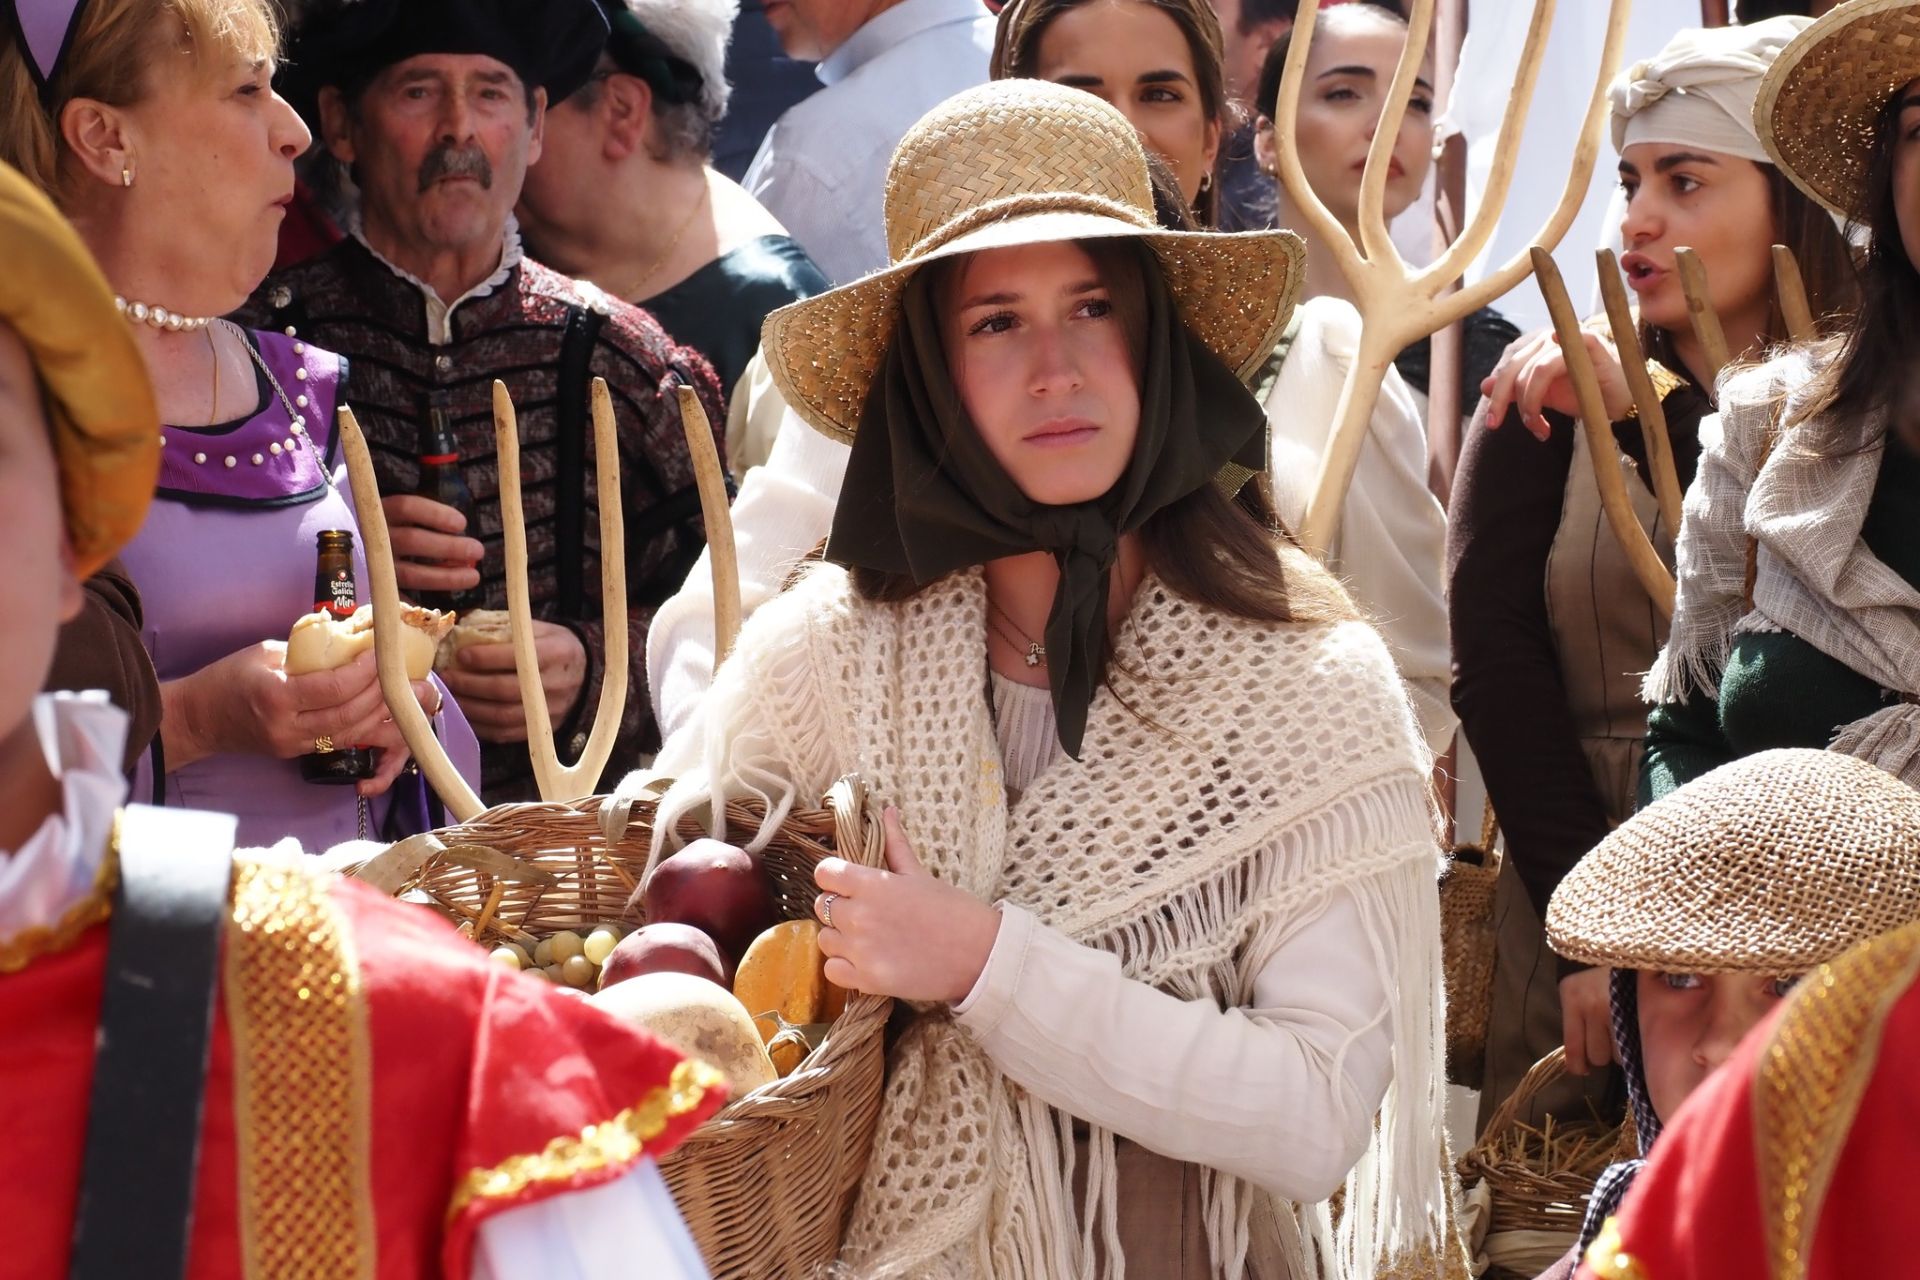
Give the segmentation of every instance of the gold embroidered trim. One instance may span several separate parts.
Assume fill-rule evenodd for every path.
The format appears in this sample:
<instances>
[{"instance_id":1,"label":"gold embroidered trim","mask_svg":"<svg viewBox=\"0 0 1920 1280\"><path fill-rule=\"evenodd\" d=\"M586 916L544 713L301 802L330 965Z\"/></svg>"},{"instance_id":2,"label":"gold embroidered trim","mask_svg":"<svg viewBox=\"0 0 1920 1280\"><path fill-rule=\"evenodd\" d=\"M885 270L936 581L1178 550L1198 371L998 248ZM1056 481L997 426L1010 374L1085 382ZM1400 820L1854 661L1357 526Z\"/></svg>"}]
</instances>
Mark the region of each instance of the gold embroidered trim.
<instances>
[{"instance_id":1,"label":"gold embroidered trim","mask_svg":"<svg viewBox=\"0 0 1920 1280\"><path fill-rule=\"evenodd\" d=\"M72 948L87 930L109 918L112 896L118 881L118 820L116 816L113 838L87 895L67 909L53 925L31 927L12 937L0 939L0 975L19 972L36 959Z\"/></svg>"},{"instance_id":2,"label":"gold embroidered trim","mask_svg":"<svg viewBox=\"0 0 1920 1280\"><path fill-rule=\"evenodd\" d=\"M643 1100L603 1123L587 1127L578 1134L556 1137L539 1153L512 1156L494 1167L471 1170L456 1189L447 1214L450 1221L476 1200L511 1199L534 1185L567 1181L576 1175L635 1161L672 1120L698 1109L710 1089L724 1086L724 1076L706 1063L689 1057L675 1067L669 1083L652 1089Z\"/></svg>"},{"instance_id":3,"label":"gold embroidered trim","mask_svg":"<svg viewBox=\"0 0 1920 1280\"><path fill-rule=\"evenodd\" d=\"M367 1017L350 930L332 902L326 880L299 866L237 860L225 962L226 1005L233 1046L243 1272L253 1280L371 1280L375 1258L370 1175L371 1081Z\"/></svg>"},{"instance_id":4,"label":"gold embroidered trim","mask_svg":"<svg viewBox=\"0 0 1920 1280\"><path fill-rule=\"evenodd\" d=\"M1608 1217L1586 1253L1585 1264L1602 1280L1650 1280L1644 1264L1624 1250L1624 1243L1615 1217Z\"/></svg>"},{"instance_id":5,"label":"gold embroidered trim","mask_svg":"<svg viewBox=\"0 0 1920 1280\"><path fill-rule=\"evenodd\" d=\"M1806 1275L1813 1238L1828 1187L1876 1061L1878 1043L1888 1012L1920 972L1920 930L1911 927L1883 936L1805 976L1759 1059L1753 1093L1756 1157L1773 1280L1798 1280Z\"/></svg>"}]
</instances>

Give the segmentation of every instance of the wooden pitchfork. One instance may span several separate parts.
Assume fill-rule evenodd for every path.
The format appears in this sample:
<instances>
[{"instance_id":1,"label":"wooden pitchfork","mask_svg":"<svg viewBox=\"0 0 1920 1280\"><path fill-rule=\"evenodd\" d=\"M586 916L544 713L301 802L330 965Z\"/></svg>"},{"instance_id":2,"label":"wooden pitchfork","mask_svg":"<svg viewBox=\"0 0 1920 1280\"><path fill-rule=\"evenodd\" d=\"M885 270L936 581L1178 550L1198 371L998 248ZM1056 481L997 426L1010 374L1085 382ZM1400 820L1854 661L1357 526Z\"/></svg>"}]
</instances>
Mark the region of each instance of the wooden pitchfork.
<instances>
[{"instance_id":1,"label":"wooden pitchfork","mask_svg":"<svg viewBox=\"0 0 1920 1280\"><path fill-rule=\"evenodd\" d=\"M1359 347L1339 399L1334 426L1298 536L1310 549L1323 552L1331 542L1387 370L1401 350L1503 295L1528 273L1530 257L1522 252L1481 281L1451 294L1445 292L1489 242L1512 185L1520 136L1538 79L1557 0L1537 0L1512 94L1499 131L1493 168L1482 201L1457 239L1433 265L1415 272L1392 243L1384 211L1384 194L1394 141L1405 115L1432 25L1434 0L1412 0L1408 37L1371 143L1361 184L1357 246L1309 185L1292 141L1318 5L1301 5L1295 24L1274 115L1279 175L1302 218L1331 251L1352 290L1363 324ZM1548 246L1556 245L1575 217L1591 177L1601 142L1609 84L1621 60L1631 0L1610 0L1609 22L1593 90L1560 202L1535 240Z\"/></svg>"},{"instance_id":2,"label":"wooden pitchfork","mask_svg":"<svg viewBox=\"0 0 1920 1280\"><path fill-rule=\"evenodd\" d=\"M1619 462L1619 451L1604 404L1597 373L1584 343L1578 318L1555 263L1543 246L1532 247L1534 272L1550 313L1576 397L1603 510L1637 577L1663 615L1672 616L1676 582L1633 510ZM1678 536L1682 496L1663 407L1650 377L1614 254L1605 248L1597 253L1598 276L1609 326L1643 434L1652 486L1664 525ZM1720 319L1711 306L1704 269L1693 249L1679 248L1675 254L1690 321L1714 380L1730 356ZM1791 339L1809 341L1815 334L1810 307L1796 259L1785 245L1774 245L1775 291Z\"/></svg>"},{"instance_id":3,"label":"wooden pitchfork","mask_svg":"<svg viewBox=\"0 0 1920 1280\"><path fill-rule=\"evenodd\" d=\"M563 767L554 748L550 713L538 673L530 600L517 416L505 384L495 380L493 394L509 617L517 678L528 723L528 744L539 794L548 802L580 797L592 792L611 755L626 699L630 669L623 519L617 433L607 383L596 377L591 393L598 500L606 669L593 723L578 763ZM485 810L479 797L455 769L412 694L399 648L400 604L391 541L368 448L350 407L339 409L340 433L365 545L374 615L376 663L388 708L430 784L456 822L466 823ZM726 600L721 575L733 573L731 526L727 519L724 480L708 421L692 389L680 386L678 396L710 537L713 541L717 600ZM738 627L737 577L732 577L733 626ZM732 639L717 625L716 643Z\"/></svg>"}]
</instances>

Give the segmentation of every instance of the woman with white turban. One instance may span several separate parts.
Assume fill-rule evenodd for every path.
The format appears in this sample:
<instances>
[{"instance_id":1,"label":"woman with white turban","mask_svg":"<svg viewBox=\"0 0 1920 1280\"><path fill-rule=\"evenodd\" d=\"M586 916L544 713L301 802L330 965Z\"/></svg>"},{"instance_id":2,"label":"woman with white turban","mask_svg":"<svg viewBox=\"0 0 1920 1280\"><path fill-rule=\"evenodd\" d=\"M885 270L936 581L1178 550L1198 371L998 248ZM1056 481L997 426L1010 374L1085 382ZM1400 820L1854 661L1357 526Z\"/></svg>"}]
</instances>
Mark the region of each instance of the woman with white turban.
<instances>
[{"instance_id":1,"label":"woman with white turban","mask_svg":"<svg viewBox=\"0 0 1920 1280\"><path fill-rule=\"evenodd\" d=\"M1505 831L1509 856L1496 909L1502 923L1483 1100L1490 1109L1538 1057L1564 1042L1571 1072L1580 1078L1612 1061L1605 972L1558 965L1544 947L1539 920L1563 875L1633 809L1647 719L1638 684L1665 642L1667 627L1604 521L1561 350L1550 330L1514 342L1482 389L1487 398L1464 445L1450 512L1449 569L1455 705ZM1783 17L1747 26L1681 31L1658 56L1624 71L1612 88L1612 133L1625 200L1622 266L1638 302L1640 343L1663 404L1682 486L1690 483L1701 449L1700 424L1714 407L1710 371L1691 329L1675 265L1675 247L1689 246L1700 256L1733 354L1753 358L1786 335L1772 292L1771 244L1786 243L1799 258L1817 316L1847 311L1854 295L1847 244L1829 216L1774 168L1751 120L1763 73L1807 18ZM1647 479L1644 442L1614 344L1603 323L1586 333L1636 512L1661 555L1671 563L1676 530L1662 521ZM1584 1112L1577 1079L1541 1109Z\"/></svg>"}]
</instances>

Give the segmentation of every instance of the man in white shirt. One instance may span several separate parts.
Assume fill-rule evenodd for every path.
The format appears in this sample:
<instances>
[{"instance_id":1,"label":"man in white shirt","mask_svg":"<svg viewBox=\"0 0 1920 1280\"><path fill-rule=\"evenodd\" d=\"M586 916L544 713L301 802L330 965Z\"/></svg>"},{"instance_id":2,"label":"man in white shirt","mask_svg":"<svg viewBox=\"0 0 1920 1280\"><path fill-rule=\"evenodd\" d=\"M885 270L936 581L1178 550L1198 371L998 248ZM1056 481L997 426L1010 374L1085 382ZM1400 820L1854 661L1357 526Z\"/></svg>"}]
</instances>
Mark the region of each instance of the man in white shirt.
<instances>
[{"instance_id":1,"label":"man in white shirt","mask_svg":"<svg viewBox=\"0 0 1920 1280\"><path fill-rule=\"evenodd\" d=\"M978 0L768 0L765 13L789 58L818 60L816 74L826 87L787 111L762 143L743 185L780 220L833 283L847 283L889 263L882 217L882 196L887 165L900 139L927 111L953 94L987 81L995 19Z\"/></svg>"}]
</instances>

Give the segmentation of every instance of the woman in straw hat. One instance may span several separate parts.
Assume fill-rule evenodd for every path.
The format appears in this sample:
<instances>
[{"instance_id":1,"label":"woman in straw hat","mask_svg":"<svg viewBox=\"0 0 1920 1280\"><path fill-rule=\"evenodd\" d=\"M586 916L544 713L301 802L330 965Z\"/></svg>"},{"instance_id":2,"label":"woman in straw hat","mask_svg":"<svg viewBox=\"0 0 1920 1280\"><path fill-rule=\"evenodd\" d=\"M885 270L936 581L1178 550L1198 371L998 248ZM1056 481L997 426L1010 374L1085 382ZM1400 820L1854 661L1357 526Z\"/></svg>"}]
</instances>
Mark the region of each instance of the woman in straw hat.
<instances>
[{"instance_id":1,"label":"woman in straw hat","mask_svg":"<svg viewBox=\"0 0 1920 1280\"><path fill-rule=\"evenodd\" d=\"M1920 363L1920 128L1920 7L1909 0L1848 0L1806 28L1779 55L1759 90L1754 119L1775 163L1806 193L1849 220L1867 240L1859 309L1844 333L1811 350L1796 349L1722 379L1717 429L1704 429L1699 473L1688 498L1676 554L1677 602L1668 643L1644 684L1650 715L1641 797L1657 797L1725 760L1776 745L1828 746L1874 761L1912 784L1920 781L1920 478L1914 373Z\"/></svg>"},{"instance_id":2,"label":"woman in straw hat","mask_svg":"<svg viewBox=\"0 0 1920 1280\"><path fill-rule=\"evenodd\" d=\"M1920 1055L1920 923L1869 940L1820 968L1819 981L1804 982L1769 1021L1746 1038L1735 1058L1703 1086L1676 1119L1617 1215L1598 1236L1579 1275L1590 1280L1640 1276L1671 1280L1709 1280L1729 1276L1835 1280L1906 1275L1913 1271L1915 1192L1913 1154L1920 1141L1914 1062Z\"/></svg>"},{"instance_id":3,"label":"woman in straw hat","mask_svg":"<svg viewBox=\"0 0 1920 1280\"><path fill-rule=\"evenodd\" d=\"M389 717L369 653L343 669L288 676L283 642L294 620L311 610L317 533L358 527L333 443L332 410L344 400L345 362L286 334L249 331L217 318L239 306L270 269L308 130L269 85L280 35L268 0L0 0L0 159L16 166L71 218L123 301L122 318L146 360L162 417L160 489L145 526L122 554L144 606L143 637L162 684L161 732L138 774L140 798L237 814L243 844L266 845L288 837L315 852L353 837L420 830L429 823L428 797L418 775L401 776L410 754ZM467 773L478 775L478 743L435 677L413 689ZM377 748L368 775L315 786L303 780L297 758L339 745Z\"/></svg>"},{"instance_id":4,"label":"woman in straw hat","mask_svg":"<svg viewBox=\"0 0 1920 1280\"><path fill-rule=\"evenodd\" d=\"M1133 123L1154 167L1163 228L1192 229L1187 203L1199 200L1201 226L1210 227L1212 150L1228 120L1219 22L1207 0L1026 0L1003 11L993 76L1055 79L1108 99ZM1425 738L1437 754L1447 750L1456 724L1447 700L1449 665L1441 565L1445 534L1445 515L1426 487L1425 430L1405 384L1390 373L1327 559L1382 634L1410 691ZM1275 502L1289 518L1303 513L1349 365L1357 352L1359 315L1344 302L1315 299L1299 307L1267 360L1247 375L1267 409ZM848 456L844 447L789 417L768 465L745 476L734 512L741 541L742 601L749 612L780 589L793 562L807 555L827 532ZM687 719L713 675L711 575L704 560L657 615L648 639L648 682L665 735Z\"/></svg>"},{"instance_id":5,"label":"woman in straw hat","mask_svg":"<svg viewBox=\"0 0 1920 1280\"><path fill-rule=\"evenodd\" d=\"M1278 531L1263 498L1264 415L1237 375L1259 364L1286 323L1301 268L1299 240L1282 231L1225 237L1157 229L1141 142L1120 113L1089 95L1036 81L1003 81L955 97L917 124L895 156L887 186L892 268L770 316L765 349L785 396L813 427L852 445L847 480L822 565L751 617L694 721L665 746L656 770L679 780L663 799L655 831L744 795L765 801L768 826L856 770L890 803L887 871L829 859L817 871L828 978L911 1002L912 1020L894 1047L876 1143L843 1250L855 1275L975 1277L1376 1275L1396 1266L1439 1270L1451 1201L1443 1160L1436 848L1424 791L1428 757L1384 648L1332 579ZM1345 1187L1337 1223L1325 1201Z\"/></svg>"},{"instance_id":6,"label":"woman in straw hat","mask_svg":"<svg viewBox=\"0 0 1920 1280\"><path fill-rule=\"evenodd\" d=\"M1765 752L1722 766L1633 815L1586 856L1556 890L1546 919L1549 938L1559 954L1610 973L1612 1029L1642 1156L1654 1149L1663 1125L1805 973L1879 933L1920 919L1920 795L1873 765L1834 752L1787 749ZM1615 1208L1645 1161L1635 1160L1610 1167L1594 1189L1578 1247L1583 1251ZM1555 1274L1570 1274L1576 1254L1570 1254Z\"/></svg>"},{"instance_id":7,"label":"woman in straw hat","mask_svg":"<svg viewBox=\"0 0 1920 1280\"><path fill-rule=\"evenodd\" d=\"M1498 1104L1537 1059L1564 1042L1571 1079L1543 1100L1546 1112L1579 1112L1610 1083L1602 1070L1611 1059L1606 976L1552 960L1539 926L1554 888L1580 857L1632 811L1647 718L1638 683L1666 640L1666 625L1606 522L1559 347L1549 331L1515 343L1488 384L1483 425L1466 435L1451 508L1449 597L1456 667L1453 697L1503 828L1510 856L1498 890L1501 926L1483 1108ZM1847 245L1829 216L1773 167L1750 119L1764 71L1808 19L1784 17L1739 27L1682 30L1656 56L1625 71L1611 86L1612 133L1626 202L1621 232L1650 375L1659 389L1680 484L1693 479L1711 390L1674 266L1676 246L1693 246L1703 263L1732 348L1753 356L1788 336L1773 299L1771 243L1786 241L1802 265L1815 313L1836 324L1855 298ZM1586 343L1604 385L1622 472L1637 519L1669 562L1675 529L1663 522L1647 469L1645 440L1611 340L1597 328Z\"/></svg>"}]
</instances>

